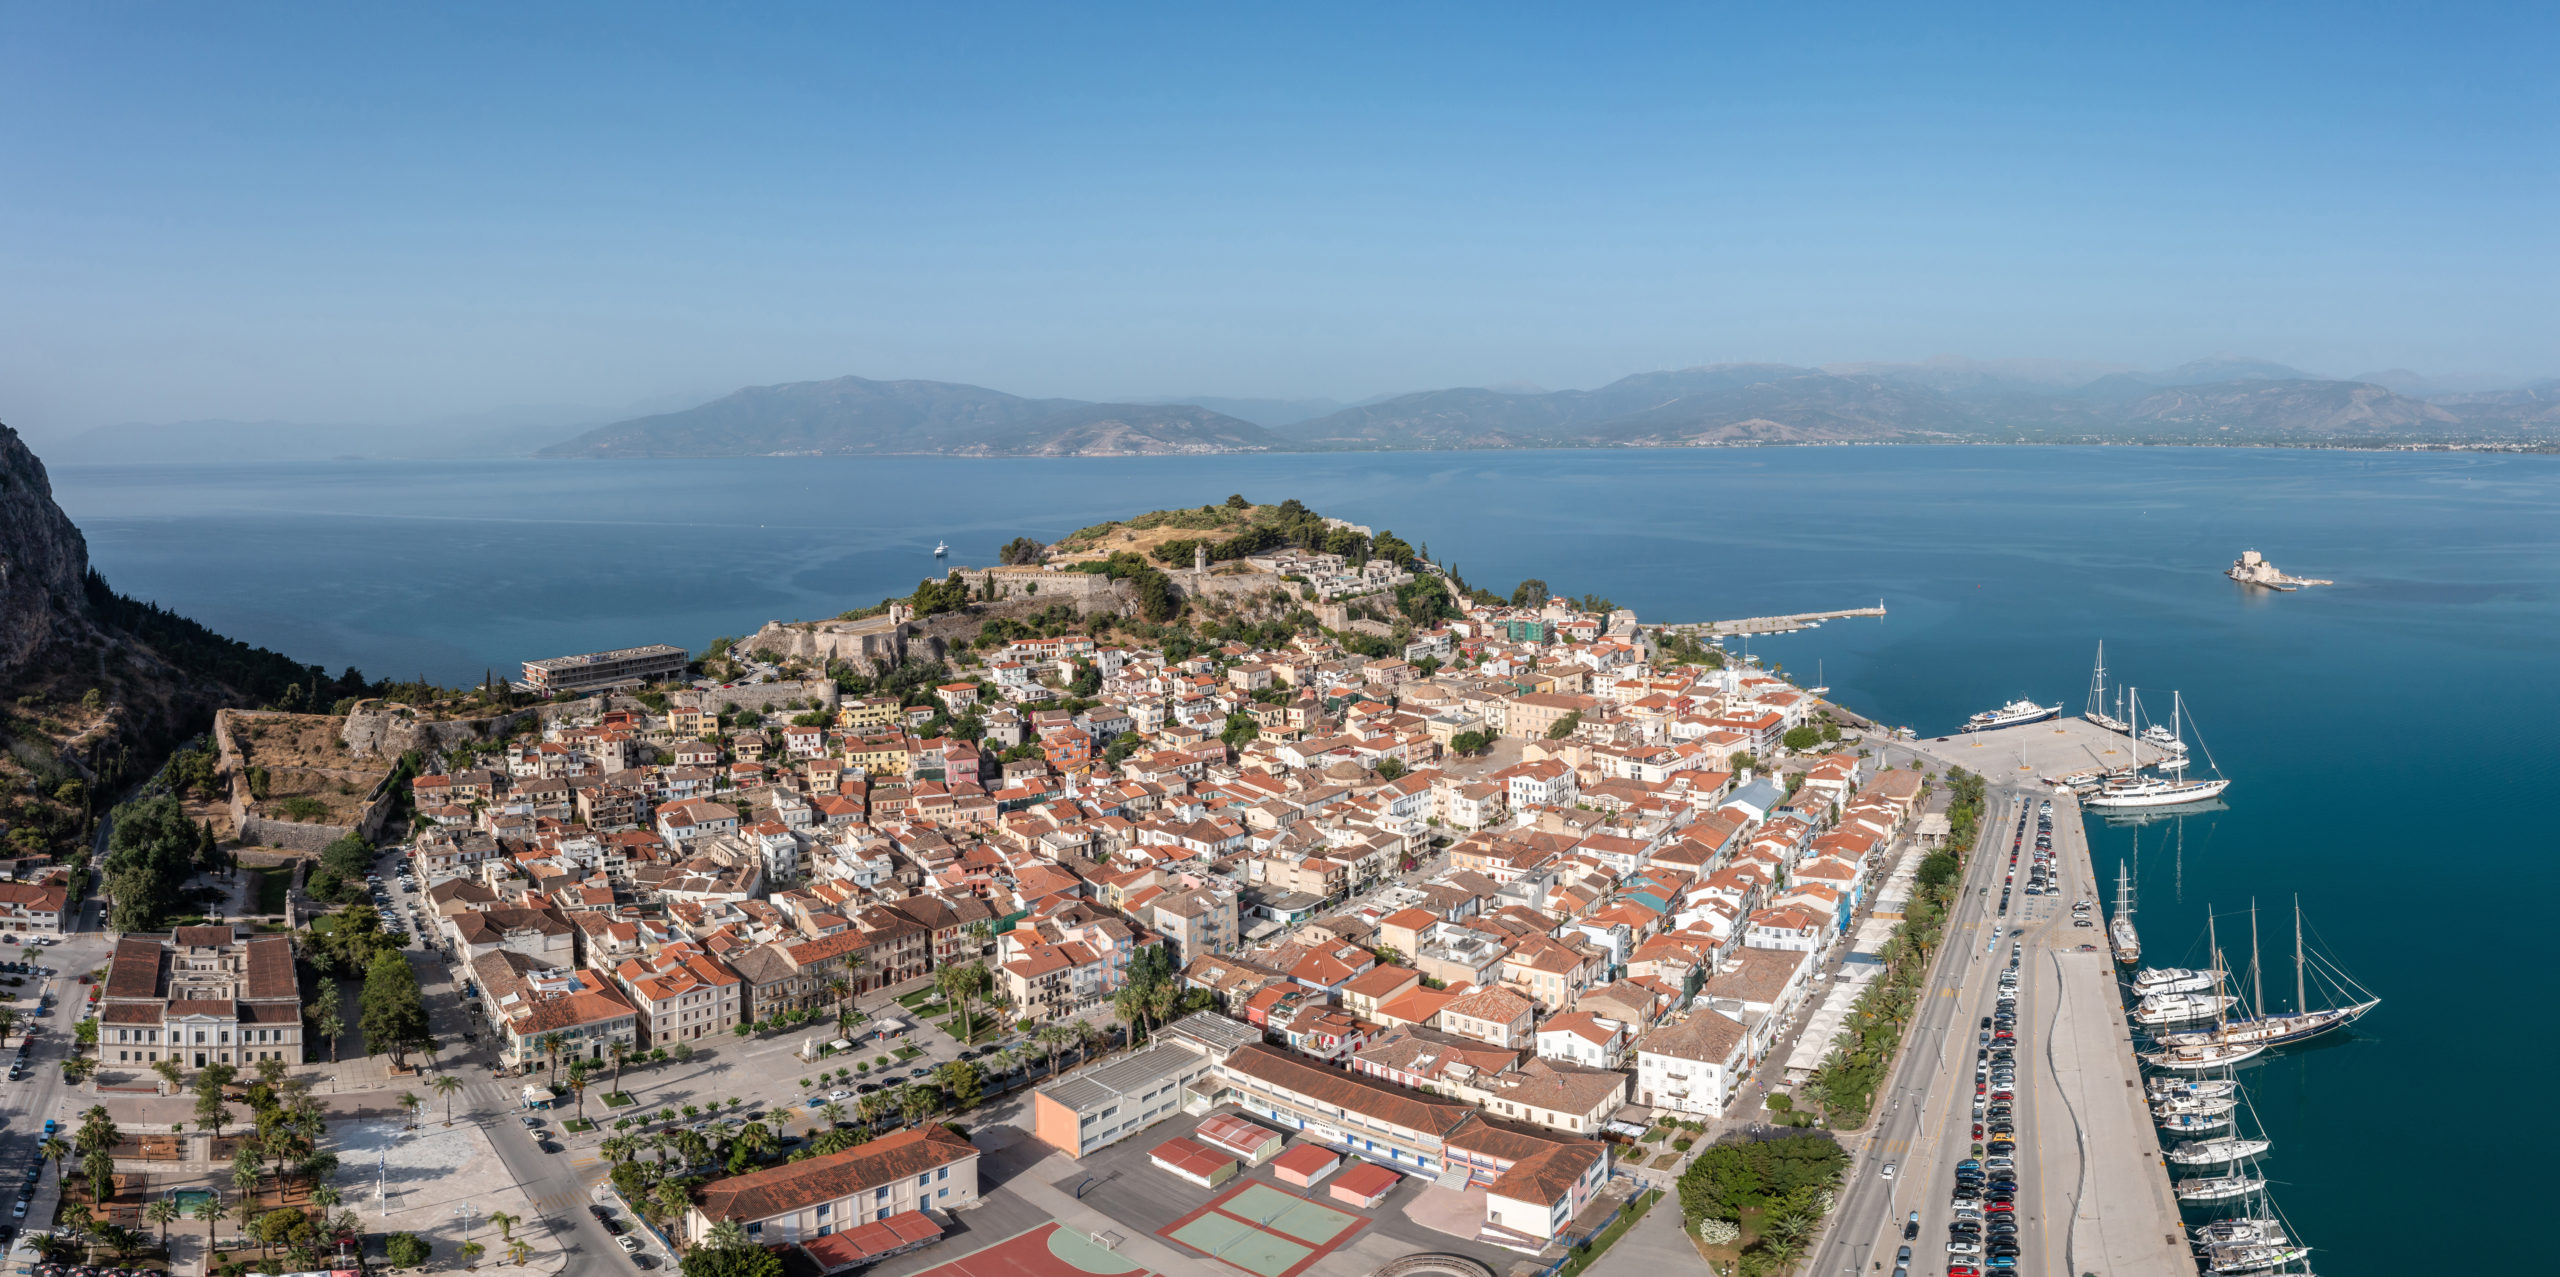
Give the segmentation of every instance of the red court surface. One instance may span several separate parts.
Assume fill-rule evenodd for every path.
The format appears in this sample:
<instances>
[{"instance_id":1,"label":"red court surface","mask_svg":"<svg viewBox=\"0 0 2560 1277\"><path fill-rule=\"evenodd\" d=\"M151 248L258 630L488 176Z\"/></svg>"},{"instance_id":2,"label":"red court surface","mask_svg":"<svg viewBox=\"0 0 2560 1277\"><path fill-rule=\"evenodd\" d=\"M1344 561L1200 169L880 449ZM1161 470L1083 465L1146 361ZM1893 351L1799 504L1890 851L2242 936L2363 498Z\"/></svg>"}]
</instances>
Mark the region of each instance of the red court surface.
<instances>
[{"instance_id":1,"label":"red court surface","mask_svg":"<svg viewBox=\"0 0 2560 1277\"><path fill-rule=\"evenodd\" d=\"M1076 1230L1050 1222L920 1273L915 1277L1158 1277L1099 1245Z\"/></svg>"}]
</instances>

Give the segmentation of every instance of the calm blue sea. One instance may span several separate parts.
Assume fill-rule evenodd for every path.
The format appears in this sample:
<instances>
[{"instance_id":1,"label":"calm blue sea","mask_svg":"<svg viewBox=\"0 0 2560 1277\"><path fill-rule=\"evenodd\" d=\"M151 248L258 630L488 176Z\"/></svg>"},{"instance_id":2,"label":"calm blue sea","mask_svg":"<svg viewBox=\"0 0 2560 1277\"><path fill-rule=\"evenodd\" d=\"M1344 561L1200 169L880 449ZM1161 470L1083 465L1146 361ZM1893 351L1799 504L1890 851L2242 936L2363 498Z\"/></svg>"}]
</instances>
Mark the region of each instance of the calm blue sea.
<instances>
[{"instance_id":1,"label":"calm blue sea","mask_svg":"<svg viewBox=\"0 0 2560 1277\"><path fill-rule=\"evenodd\" d=\"M2250 1095L2273 1138L2278 1201L2332 1277L2404 1268L2414 1230L2461 1222L2465 1267L2484 1272L2537 1269L2538 1237L2496 1222L2538 1217L2550 1178L2517 1165L2560 1142L2552 1109L2529 1090L2559 1043L2529 1000L2550 965L2544 925L2513 911L2553 894L2554 724L2560 722L2560 458L2165 449L1865 448L972 461L916 458L673 462L61 467L55 485L113 585L306 660L463 682L528 658L659 640L687 645L910 591L947 539L953 563L984 563L1015 534L1045 539L1123 513L1245 496L1305 502L1423 544L1474 583L1505 589L1527 575L1676 621L1886 603L1890 616L1753 642L1753 652L1827 682L1845 705L1932 733L2018 694L2080 707L2100 639L2114 680L2142 686L2156 709L2180 689L2232 788L2227 812L2094 835L2099 865L2137 864L2142 928L2155 960L2201 959L2206 910L2220 914L2226 947L2245 950L2249 902L2265 909L2270 991L2290 987L2290 905L2296 895L2329 953L2387 1001L2348 1038L2249 1069ZM2217 573L2245 547L2337 586L2279 596L2241 591Z\"/></svg>"}]
</instances>

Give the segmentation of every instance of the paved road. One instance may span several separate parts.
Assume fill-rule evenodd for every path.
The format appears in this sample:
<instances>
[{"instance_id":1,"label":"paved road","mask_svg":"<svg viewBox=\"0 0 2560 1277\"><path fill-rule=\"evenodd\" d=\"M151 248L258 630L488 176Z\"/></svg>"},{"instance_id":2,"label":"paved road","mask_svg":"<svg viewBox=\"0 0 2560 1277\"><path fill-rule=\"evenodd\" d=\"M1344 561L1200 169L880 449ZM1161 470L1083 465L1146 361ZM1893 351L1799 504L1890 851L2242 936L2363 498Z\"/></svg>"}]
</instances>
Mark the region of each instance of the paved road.
<instances>
[{"instance_id":1,"label":"paved road","mask_svg":"<svg viewBox=\"0 0 2560 1277\"><path fill-rule=\"evenodd\" d=\"M1954 1158L1944 1156L1939 1140L1959 1106L1970 1106L1969 1089L1956 1084L1969 1076L1976 1024L2000 965L1985 956L1986 928L1996 921L1997 892L2020 805L2015 793L1988 794L1985 821L1930 984L1896 1069L1880 1099L1880 1117L1870 1138L1857 1148L1849 1182L1806 1271L1822 1275L1868 1273L1893 1267L1906 1211L1923 1209L1924 1231L1913 1244L1916 1263L1941 1261L1944 1233L1942 1218L1934 1239L1928 1230L1931 1203L1942 1217ZM1896 1164L1896 1179L1881 1178L1886 1163Z\"/></svg>"}]
</instances>

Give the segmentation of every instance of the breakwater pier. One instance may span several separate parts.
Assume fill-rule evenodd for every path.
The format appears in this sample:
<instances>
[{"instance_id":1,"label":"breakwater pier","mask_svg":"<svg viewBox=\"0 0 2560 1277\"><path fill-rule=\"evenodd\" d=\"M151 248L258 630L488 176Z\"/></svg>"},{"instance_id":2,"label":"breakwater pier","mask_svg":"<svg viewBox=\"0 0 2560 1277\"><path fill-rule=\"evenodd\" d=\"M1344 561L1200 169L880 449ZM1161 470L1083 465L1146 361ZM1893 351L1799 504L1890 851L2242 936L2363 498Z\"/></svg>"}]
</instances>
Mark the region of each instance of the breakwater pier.
<instances>
[{"instance_id":1,"label":"breakwater pier","mask_svg":"<svg viewBox=\"0 0 2560 1277\"><path fill-rule=\"evenodd\" d=\"M1826 620L1861 617L1884 617L1887 613L1881 600L1871 607L1668 625L1666 629L1695 637L1737 634L1781 633L1806 628Z\"/></svg>"}]
</instances>

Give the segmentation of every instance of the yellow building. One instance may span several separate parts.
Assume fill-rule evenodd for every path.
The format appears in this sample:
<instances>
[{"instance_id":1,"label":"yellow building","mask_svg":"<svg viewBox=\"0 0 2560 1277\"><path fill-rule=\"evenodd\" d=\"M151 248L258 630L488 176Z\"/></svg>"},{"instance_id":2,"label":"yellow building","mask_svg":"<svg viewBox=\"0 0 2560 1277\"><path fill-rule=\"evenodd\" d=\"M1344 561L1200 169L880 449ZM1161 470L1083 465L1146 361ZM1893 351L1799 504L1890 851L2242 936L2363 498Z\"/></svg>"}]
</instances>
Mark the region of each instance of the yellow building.
<instances>
[{"instance_id":1,"label":"yellow building","mask_svg":"<svg viewBox=\"0 0 2560 1277\"><path fill-rule=\"evenodd\" d=\"M870 733L893 727L899 723L901 712L899 702L893 697L871 697L844 701L839 706L836 722L839 727L850 732Z\"/></svg>"},{"instance_id":2,"label":"yellow building","mask_svg":"<svg viewBox=\"0 0 2560 1277\"><path fill-rule=\"evenodd\" d=\"M849 741L846 747L847 763L873 776L906 774L911 762L909 738L899 733L892 732L859 737Z\"/></svg>"}]
</instances>

